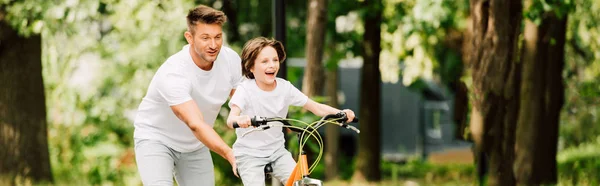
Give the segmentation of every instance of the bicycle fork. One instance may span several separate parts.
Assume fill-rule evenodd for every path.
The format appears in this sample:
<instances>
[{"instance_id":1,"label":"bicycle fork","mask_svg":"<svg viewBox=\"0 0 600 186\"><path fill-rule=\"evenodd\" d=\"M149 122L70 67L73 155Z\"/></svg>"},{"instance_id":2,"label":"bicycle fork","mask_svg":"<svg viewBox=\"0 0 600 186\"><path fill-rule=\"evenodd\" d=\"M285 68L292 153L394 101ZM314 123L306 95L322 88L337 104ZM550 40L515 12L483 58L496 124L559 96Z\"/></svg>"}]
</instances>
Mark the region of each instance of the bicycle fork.
<instances>
[{"instance_id":1,"label":"bicycle fork","mask_svg":"<svg viewBox=\"0 0 600 186\"><path fill-rule=\"evenodd\" d=\"M322 186L322 181L308 177L309 173L308 172L308 164L306 154L303 150L301 154L301 155L291 175L286 184L286 186L304 186L308 185L315 186Z\"/></svg>"}]
</instances>

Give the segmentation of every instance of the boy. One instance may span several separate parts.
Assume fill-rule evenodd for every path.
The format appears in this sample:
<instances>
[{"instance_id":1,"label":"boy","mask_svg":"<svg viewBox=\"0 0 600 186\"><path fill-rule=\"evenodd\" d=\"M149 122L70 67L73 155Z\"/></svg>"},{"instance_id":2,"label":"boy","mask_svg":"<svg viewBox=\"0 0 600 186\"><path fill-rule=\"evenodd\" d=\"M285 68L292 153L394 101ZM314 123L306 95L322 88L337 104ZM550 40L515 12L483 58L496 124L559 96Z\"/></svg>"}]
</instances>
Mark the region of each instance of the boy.
<instances>
[{"instance_id":1,"label":"boy","mask_svg":"<svg viewBox=\"0 0 600 186\"><path fill-rule=\"evenodd\" d=\"M249 130L250 122L250 116L273 117L286 118L290 105L303 107L316 115L321 116L343 112L347 113L348 121L352 121L355 116L353 111L347 109L342 111L324 104L318 103L310 99L285 79L276 78L280 63L284 60L286 55L282 44L278 41L262 37L258 37L247 42L242 50L242 73L247 79L240 84L229 102L231 110L226 123L231 129L235 121L241 127L236 129L237 139L233 146L233 150L240 176L244 185L265 185L263 168L267 163L272 163L274 177L278 179L285 184L296 164L290 152L286 150L284 145L285 141L281 127L273 127L264 131L252 133L242 137L245 132Z\"/></svg>"}]
</instances>

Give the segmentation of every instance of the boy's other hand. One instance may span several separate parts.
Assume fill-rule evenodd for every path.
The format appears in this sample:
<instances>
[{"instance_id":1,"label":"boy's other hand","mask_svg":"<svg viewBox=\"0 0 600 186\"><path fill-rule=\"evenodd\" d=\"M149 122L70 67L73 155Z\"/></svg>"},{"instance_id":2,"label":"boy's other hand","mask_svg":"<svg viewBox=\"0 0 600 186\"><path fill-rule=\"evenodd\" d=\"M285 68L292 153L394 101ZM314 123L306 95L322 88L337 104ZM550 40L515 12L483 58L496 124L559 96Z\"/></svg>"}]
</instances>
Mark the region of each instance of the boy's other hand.
<instances>
[{"instance_id":1,"label":"boy's other hand","mask_svg":"<svg viewBox=\"0 0 600 186\"><path fill-rule=\"evenodd\" d=\"M349 109L345 109L341 111L345 112L346 115L348 120L346 121L349 123L353 121L355 117L355 113L351 110Z\"/></svg>"}]
</instances>

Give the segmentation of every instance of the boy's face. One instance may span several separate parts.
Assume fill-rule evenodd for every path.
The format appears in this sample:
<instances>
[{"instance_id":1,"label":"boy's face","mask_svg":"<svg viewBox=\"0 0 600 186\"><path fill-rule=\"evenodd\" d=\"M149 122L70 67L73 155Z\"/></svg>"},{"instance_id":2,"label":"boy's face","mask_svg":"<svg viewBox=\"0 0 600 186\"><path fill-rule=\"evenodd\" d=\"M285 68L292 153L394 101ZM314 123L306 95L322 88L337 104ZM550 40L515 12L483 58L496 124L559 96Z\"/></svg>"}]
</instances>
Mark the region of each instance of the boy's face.
<instances>
[{"instance_id":1,"label":"boy's face","mask_svg":"<svg viewBox=\"0 0 600 186\"><path fill-rule=\"evenodd\" d=\"M194 29L194 35L189 30L184 34L188 42L193 49L195 57L201 59L203 63L211 63L215 61L220 51L223 41L222 26L218 24L210 24L198 23Z\"/></svg>"},{"instance_id":2,"label":"boy's face","mask_svg":"<svg viewBox=\"0 0 600 186\"><path fill-rule=\"evenodd\" d=\"M261 50L254 62L254 66L250 70L253 74L260 88L261 87L270 88L274 88L276 75L279 69L280 64L278 55L275 49L271 46L267 46Z\"/></svg>"}]
</instances>

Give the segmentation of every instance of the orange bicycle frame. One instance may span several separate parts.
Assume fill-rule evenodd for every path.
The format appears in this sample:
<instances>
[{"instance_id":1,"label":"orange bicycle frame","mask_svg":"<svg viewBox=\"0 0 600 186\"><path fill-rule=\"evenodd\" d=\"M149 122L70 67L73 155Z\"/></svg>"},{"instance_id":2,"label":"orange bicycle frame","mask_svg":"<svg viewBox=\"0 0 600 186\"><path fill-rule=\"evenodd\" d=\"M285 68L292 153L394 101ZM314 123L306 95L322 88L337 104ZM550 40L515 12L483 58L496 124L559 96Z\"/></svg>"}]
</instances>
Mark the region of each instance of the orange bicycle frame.
<instances>
[{"instance_id":1,"label":"orange bicycle frame","mask_svg":"<svg viewBox=\"0 0 600 186\"><path fill-rule=\"evenodd\" d=\"M307 158L305 153L302 153L292 173L288 179L286 185L284 186L292 186L294 182L302 179L304 175L305 176L308 176L308 167Z\"/></svg>"}]
</instances>

